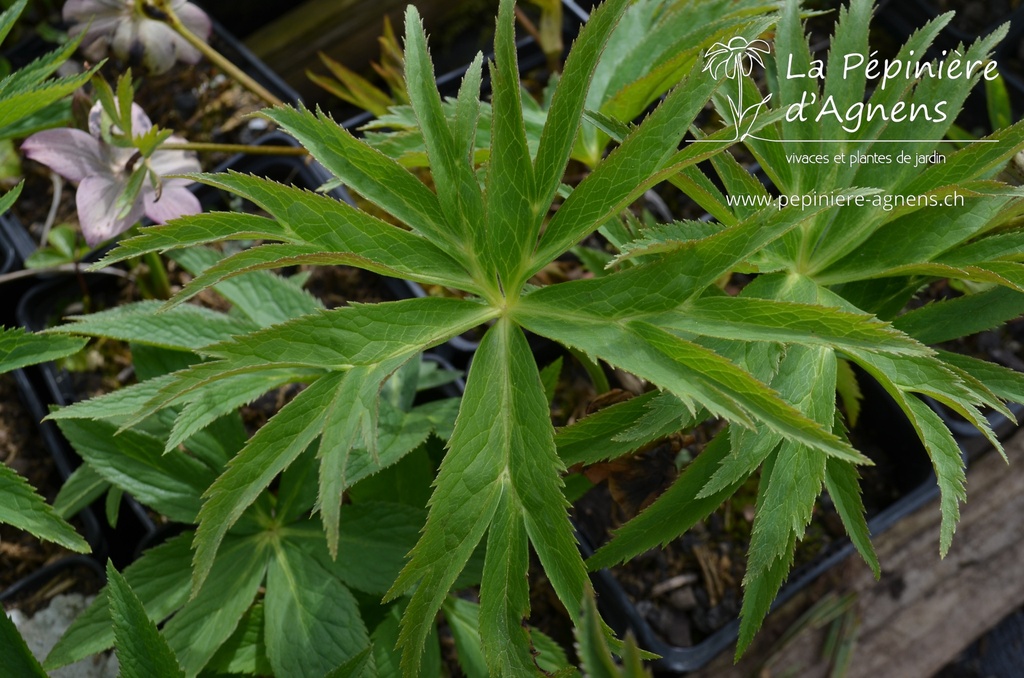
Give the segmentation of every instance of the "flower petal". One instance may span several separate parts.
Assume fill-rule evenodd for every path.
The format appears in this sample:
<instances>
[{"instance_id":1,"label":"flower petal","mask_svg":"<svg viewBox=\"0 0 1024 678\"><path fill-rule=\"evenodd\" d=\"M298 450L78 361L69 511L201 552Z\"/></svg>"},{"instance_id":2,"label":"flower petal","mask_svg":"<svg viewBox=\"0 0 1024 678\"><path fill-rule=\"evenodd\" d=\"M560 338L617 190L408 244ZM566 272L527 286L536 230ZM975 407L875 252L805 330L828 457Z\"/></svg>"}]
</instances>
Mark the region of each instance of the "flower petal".
<instances>
[{"instance_id":1,"label":"flower petal","mask_svg":"<svg viewBox=\"0 0 1024 678\"><path fill-rule=\"evenodd\" d=\"M190 31L205 41L207 41L211 33L212 29L211 21L208 15L199 7L189 2L180 2L177 0L172 5L177 16Z\"/></svg>"},{"instance_id":2,"label":"flower petal","mask_svg":"<svg viewBox=\"0 0 1024 678\"><path fill-rule=\"evenodd\" d=\"M143 195L146 216L158 224L162 224L168 221L186 215L202 213L202 207L197 197L190 191L182 185L169 182L164 184L158 198L155 189L148 185L144 190Z\"/></svg>"},{"instance_id":3,"label":"flower petal","mask_svg":"<svg viewBox=\"0 0 1024 678\"><path fill-rule=\"evenodd\" d=\"M115 205L125 187L111 176L91 176L83 179L78 188L76 196L77 211L82 232L88 245L94 247L126 230L136 223L143 214L143 206L139 200L124 218L118 220Z\"/></svg>"},{"instance_id":4,"label":"flower petal","mask_svg":"<svg viewBox=\"0 0 1024 678\"><path fill-rule=\"evenodd\" d=\"M201 171L201 166L195 154L190 152L173 150L158 150L149 159L149 165L152 171L160 177L172 174L187 174ZM186 140L177 136L170 136L167 141L171 143L182 143Z\"/></svg>"},{"instance_id":5,"label":"flower petal","mask_svg":"<svg viewBox=\"0 0 1024 678\"><path fill-rule=\"evenodd\" d=\"M91 175L110 174L110 170L106 163L98 140L83 131L75 129L53 129L42 131L32 135L23 142L21 149L26 156L49 167L50 169L71 181L81 181Z\"/></svg>"}]
</instances>

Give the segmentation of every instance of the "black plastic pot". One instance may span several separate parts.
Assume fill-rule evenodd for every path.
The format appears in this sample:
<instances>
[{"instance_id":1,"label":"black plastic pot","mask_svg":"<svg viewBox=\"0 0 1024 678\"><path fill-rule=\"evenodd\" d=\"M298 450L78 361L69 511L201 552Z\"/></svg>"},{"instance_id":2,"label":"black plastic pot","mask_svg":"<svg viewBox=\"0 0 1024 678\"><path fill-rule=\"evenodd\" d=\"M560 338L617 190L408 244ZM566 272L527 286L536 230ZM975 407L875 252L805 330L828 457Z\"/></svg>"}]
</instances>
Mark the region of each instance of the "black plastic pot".
<instances>
[{"instance_id":1,"label":"black plastic pot","mask_svg":"<svg viewBox=\"0 0 1024 678\"><path fill-rule=\"evenodd\" d=\"M865 446L864 453L873 458L880 467L889 469L895 484L902 496L869 518L868 522L872 535L876 536L938 495L938 489L929 459L913 429L896 405L878 384L870 380L860 379L865 401L857 429L878 432L873 442L882 449L881 456ZM606 620L620 636L628 631L636 637L640 647L662 656L651 664L657 671L672 674L681 674L701 668L734 643L738 639L739 619L734 620L692 647L681 647L670 645L658 636L610 571L602 570L591 574L598 597L599 608ZM794 570L774 601L772 610L781 605L810 584L818 577L855 552L852 544L845 537L830 544L814 561ZM578 534L585 557L591 555L595 549L583 535Z\"/></svg>"},{"instance_id":2,"label":"black plastic pot","mask_svg":"<svg viewBox=\"0 0 1024 678\"><path fill-rule=\"evenodd\" d=\"M6 273L10 271L14 268L16 260L18 259L14 244L10 240L6 233L4 228L0 224L0 274Z\"/></svg>"},{"instance_id":3,"label":"black plastic pot","mask_svg":"<svg viewBox=\"0 0 1024 678\"><path fill-rule=\"evenodd\" d=\"M54 363L46 363L17 372L18 383L32 416L39 424L42 436L64 481L82 462L53 421L42 421L51 406L64 407L80 399L80 394L75 394L70 374L57 368ZM18 304L17 315L18 324L32 331L39 331L49 326L52 318L59 316L63 307L82 298L81 284L87 285L91 295L101 294L112 289L115 279L111 276L87 274L80 279L73 275L60 275L40 283L23 295ZM140 551L139 544L157 528L146 510L128 494L122 498L117 527L113 528L95 516L105 513L101 501L86 509L103 548L118 567L123 567L132 561ZM87 534L86 538L92 543L94 538Z\"/></svg>"},{"instance_id":4,"label":"black plastic pot","mask_svg":"<svg viewBox=\"0 0 1024 678\"><path fill-rule=\"evenodd\" d=\"M106 579L104 567L96 559L81 555L71 555L44 566L12 584L0 592L0 603L9 604L19 599L38 591L57 576L69 571L78 570L95 579L100 584L105 583Z\"/></svg>"}]
</instances>

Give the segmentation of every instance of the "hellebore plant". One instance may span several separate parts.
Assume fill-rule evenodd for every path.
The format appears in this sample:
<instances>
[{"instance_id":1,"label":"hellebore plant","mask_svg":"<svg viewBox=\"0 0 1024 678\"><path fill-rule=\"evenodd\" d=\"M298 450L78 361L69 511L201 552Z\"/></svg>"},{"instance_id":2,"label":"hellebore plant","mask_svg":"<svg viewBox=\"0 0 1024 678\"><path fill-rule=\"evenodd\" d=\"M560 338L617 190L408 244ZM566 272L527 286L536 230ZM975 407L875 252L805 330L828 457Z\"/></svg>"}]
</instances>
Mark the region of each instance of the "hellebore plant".
<instances>
[{"instance_id":1,"label":"hellebore plant","mask_svg":"<svg viewBox=\"0 0 1024 678\"><path fill-rule=\"evenodd\" d=\"M200 166L195 154L180 150L163 150L158 146L165 141L184 143L184 139L155 128L141 107L130 101L130 95L115 104L109 96L92 106L88 120L89 132L73 129L53 129L35 133L21 145L26 156L43 164L70 181L77 183L76 203L81 229L87 243L93 247L129 229L144 215L158 223L201 211L199 200L186 188L192 181L165 176L200 171Z\"/></svg>"},{"instance_id":2,"label":"hellebore plant","mask_svg":"<svg viewBox=\"0 0 1024 678\"><path fill-rule=\"evenodd\" d=\"M84 54L95 62L105 58L109 50L125 62L143 64L150 74L161 74L167 72L179 61L188 64L196 64L201 56L201 51L165 22L146 11L146 4L135 0L68 0L63 9L63 20L71 25L69 33L72 37L81 35L81 47ZM199 7L185 0L170 0L169 7L189 32L202 40L207 40L211 31L211 20Z\"/></svg>"},{"instance_id":3,"label":"hellebore plant","mask_svg":"<svg viewBox=\"0 0 1024 678\"><path fill-rule=\"evenodd\" d=\"M281 104L280 100L208 44L211 23L207 15L199 8L186 0L68 0L63 12L65 20L74 24L70 30L71 35L82 35L83 52L91 59L101 59L110 49L121 59L131 64L140 63L152 74L166 73L178 61L190 64L198 63L201 53L232 78L271 105Z\"/></svg>"},{"instance_id":4,"label":"hellebore plant","mask_svg":"<svg viewBox=\"0 0 1024 678\"><path fill-rule=\"evenodd\" d=\"M417 10L407 9L404 48L410 104L433 178L430 186L320 113L280 106L264 113L298 139L338 179L392 217L387 221L322 195L235 172L194 177L257 204L268 216L234 212L189 215L126 240L97 267L136 256L227 240L258 241L257 245L210 263L173 299L85 316L55 331L195 352L187 364L55 417L81 429L76 417L105 420L92 455L117 474L115 448L142 464L201 463L180 448L210 435L240 406L285 383L309 384L252 436L238 443L188 488L187 519L198 526L175 562L191 559L190 583L179 582L170 602L157 575L150 578L157 601L145 611L154 621L209 594L268 503L315 495L323 529L314 539L328 555L296 581L300 592L320 571L345 566L346 520L356 480L405 462L413 452L384 446L392 385L421 352L475 327L486 327L439 467L420 537L384 597L405 607L400 624L401 675L422 675L436 614L483 550L478 627L488 676L537 675L527 579L531 548L576 626L601 627L585 610L591 595L586 569L612 564L678 536L720 506L755 472L760 483L745 591L741 648L748 643L786 576L823 486L860 553L875 568L856 467L871 462L849 443L835 395L848 384L852 362L878 378L908 415L932 456L942 492L941 552L948 550L963 494L962 458L947 428L914 394L933 396L991 435L979 408L1024 399L1023 377L980 361L954 358L925 346L927 319L883 308L888 277L903 291L927 276L957 274L1023 291L1021 191L991 179L1024 139L1021 123L920 173L790 167L775 145L749 143L778 186L851 202L890 190L939 195L958 189L970 194L970 208L942 215L917 202L894 211L818 202L808 206L730 204L697 164L709 159L732 193L765 191L726 151L740 130L811 144L838 131L783 124L784 111L774 110L679 146L721 84L692 53L685 76L640 123L587 107L600 59L630 1L610 0L594 12L573 47L532 143L517 69L512 0L502 0L499 11L486 165L473 163L481 119L482 57L475 59L447 111L437 90ZM613 432L650 439L712 416L729 423L660 498L584 564L568 518L562 476L568 465L598 462L631 451ZM269 319L270 305L248 304L263 320L226 315L219 324L181 321L211 314L184 301L210 287L230 288L235 276L297 264L343 264L452 290L450 295L331 309L292 307L290 315ZM556 433L527 330L631 373L657 389ZM649 188L665 180L687 188L719 221L662 224L627 244L602 277L540 286L536 274L619 215ZM619 144L573 189L562 183L588 119ZM209 604L210 644L250 628L244 607ZM282 633L305 633L307 647L338 625L328 597ZM874 92L888 102L938 93L959 107L974 83L945 81L935 86ZM834 45L866 46L870 2L854 2ZM789 1L776 43L791 54L806 54L797 1ZM737 270L762 273L740 296L725 296L715 282ZM286 578L291 559L280 549L263 561ZM939 24L933 23L906 48L923 52ZM865 82L828 83L860 100ZM289 538L274 524L253 548ZM352 661L362 649L339 646L331 661ZM213 650L189 651L193 676ZM735 31L749 44L764 30L756 23ZM246 579L254 596L264 573L250 569ZM849 142L870 149L875 128ZM922 133L936 143L944 130L933 124ZM178 643L183 621L162 632ZM744 102L756 103L753 86L743 86ZM991 48L991 40L972 48L979 57ZM928 231L942 216L943 233Z\"/></svg>"}]
</instances>

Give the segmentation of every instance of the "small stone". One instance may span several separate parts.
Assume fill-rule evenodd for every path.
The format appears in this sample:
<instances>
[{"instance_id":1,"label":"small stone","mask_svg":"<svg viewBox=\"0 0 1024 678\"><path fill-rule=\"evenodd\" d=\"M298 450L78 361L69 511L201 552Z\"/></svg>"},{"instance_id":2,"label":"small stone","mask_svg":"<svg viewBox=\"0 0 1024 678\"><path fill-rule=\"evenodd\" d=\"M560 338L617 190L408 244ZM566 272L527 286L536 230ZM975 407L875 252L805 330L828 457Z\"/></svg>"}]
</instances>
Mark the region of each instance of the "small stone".
<instances>
[{"instance_id":1,"label":"small stone","mask_svg":"<svg viewBox=\"0 0 1024 678\"><path fill-rule=\"evenodd\" d=\"M692 632L689 620L685 616L677 615L672 618L672 621L664 631L665 637L669 644L678 647L691 647L693 644Z\"/></svg>"},{"instance_id":2,"label":"small stone","mask_svg":"<svg viewBox=\"0 0 1024 678\"><path fill-rule=\"evenodd\" d=\"M675 590L671 593L668 599L669 604L679 610L691 610L697 607L698 603L695 593L691 587L686 587Z\"/></svg>"}]
</instances>

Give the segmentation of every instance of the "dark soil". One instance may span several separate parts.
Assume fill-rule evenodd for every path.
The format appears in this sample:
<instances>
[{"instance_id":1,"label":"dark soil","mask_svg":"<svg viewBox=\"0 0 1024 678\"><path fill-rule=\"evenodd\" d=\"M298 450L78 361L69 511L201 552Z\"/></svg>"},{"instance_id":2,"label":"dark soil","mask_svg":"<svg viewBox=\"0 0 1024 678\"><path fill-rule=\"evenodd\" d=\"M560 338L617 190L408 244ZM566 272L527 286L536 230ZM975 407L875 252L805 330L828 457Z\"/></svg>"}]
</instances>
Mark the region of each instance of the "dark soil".
<instances>
[{"instance_id":1,"label":"dark soil","mask_svg":"<svg viewBox=\"0 0 1024 678\"><path fill-rule=\"evenodd\" d=\"M4 463L24 477L51 504L61 485L59 474L31 416L22 403L12 374L0 375L0 463ZM5 524L0 524L0 591L43 566L61 559L71 552L56 544L39 540L30 534Z\"/></svg>"}]
</instances>

